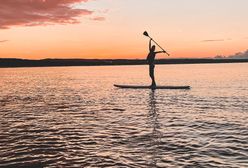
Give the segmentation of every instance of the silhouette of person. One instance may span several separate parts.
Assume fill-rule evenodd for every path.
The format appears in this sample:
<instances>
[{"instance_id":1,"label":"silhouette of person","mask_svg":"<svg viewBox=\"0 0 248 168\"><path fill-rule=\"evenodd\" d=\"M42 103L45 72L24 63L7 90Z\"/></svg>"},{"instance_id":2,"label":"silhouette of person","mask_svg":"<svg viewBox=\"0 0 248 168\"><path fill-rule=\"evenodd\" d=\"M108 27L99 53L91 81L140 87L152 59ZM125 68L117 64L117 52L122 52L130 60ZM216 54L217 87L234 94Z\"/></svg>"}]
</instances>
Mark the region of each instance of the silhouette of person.
<instances>
[{"instance_id":1,"label":"silhouette of person","mask_svg":"<svg viewBox=\"0 0 248 168\"><path fill-rule=\"evenodd\" d=\"M151 38L150 37L149 46L149 53L146 60L147 60L147 61L149 65L149 75L152 81L151 88L154 89L156 88L156 85L154 73L155 65L154 61L155 61L156 54L161 53L167 53L164 51L159 51L155 52L156 47L154 44L153 47L151 43L153 39Z\"/></svg>"}]
</instances>

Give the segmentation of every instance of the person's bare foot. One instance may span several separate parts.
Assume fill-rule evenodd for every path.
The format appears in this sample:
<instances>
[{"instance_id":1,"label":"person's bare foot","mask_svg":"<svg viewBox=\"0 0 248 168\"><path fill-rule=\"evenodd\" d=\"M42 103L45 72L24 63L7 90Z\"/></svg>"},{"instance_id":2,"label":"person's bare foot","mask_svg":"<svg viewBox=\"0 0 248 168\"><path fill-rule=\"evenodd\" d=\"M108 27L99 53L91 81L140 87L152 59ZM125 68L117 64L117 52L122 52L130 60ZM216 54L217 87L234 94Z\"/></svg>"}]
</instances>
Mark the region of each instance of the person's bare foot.
<instances>
[{"instance_id":1,"label":"person's bare foot","mask_svg":"<svg viewBox=\"0 0 248 168\"><path fill-rule=\"evenodd\" d=\"M152 88L150 89L154 89L152 90L156 89L156 84L152 84L150 87Z\"/></svg>"}]
</instances>

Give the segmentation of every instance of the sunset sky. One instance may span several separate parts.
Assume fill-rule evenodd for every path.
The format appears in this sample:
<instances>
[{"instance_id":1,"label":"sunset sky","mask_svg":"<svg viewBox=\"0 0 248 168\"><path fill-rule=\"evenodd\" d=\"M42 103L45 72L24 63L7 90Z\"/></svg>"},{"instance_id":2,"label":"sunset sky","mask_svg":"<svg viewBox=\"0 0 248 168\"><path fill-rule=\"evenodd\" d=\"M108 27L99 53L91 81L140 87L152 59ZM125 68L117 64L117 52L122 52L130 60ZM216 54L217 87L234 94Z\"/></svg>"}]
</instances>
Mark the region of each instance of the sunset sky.
<instances>
[{"instance_id":1,"label":"sunset sky","mask_svg":"<svg viewBox=\"0 0 248 168\"><path fill-rule=\"evenodd\" d=\"M148 38L142 35L143 31L147 30L152 37L171 54L171 58L186 57L212 57L218 55L229 55L248 49L248 24L247 20L248 16L248 0L2 0L0 4L0 58L23 58L32 59L57 58L145 58L148 51ZM158 58L167 58L167 56L162 54Z\"/></svg>"}]
</instances>

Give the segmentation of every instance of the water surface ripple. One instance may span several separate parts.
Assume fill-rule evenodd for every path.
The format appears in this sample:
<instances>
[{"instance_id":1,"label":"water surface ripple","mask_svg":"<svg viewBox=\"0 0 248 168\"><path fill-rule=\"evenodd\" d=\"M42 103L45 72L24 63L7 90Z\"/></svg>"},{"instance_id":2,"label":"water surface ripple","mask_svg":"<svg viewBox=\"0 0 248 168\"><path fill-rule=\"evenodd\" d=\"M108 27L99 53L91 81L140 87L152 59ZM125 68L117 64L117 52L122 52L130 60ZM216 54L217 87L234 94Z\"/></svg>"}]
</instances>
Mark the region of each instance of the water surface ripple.
<instances>
[{"instance_id":1,"label":"water surface ripple","mask_svg":"<svg viewBox=\"0 0 248 168\"><path fill-rule=\"evenodd\" d=\"M247 64L217 64L207 65L161 65L156 67L157 82L162 85L191 85L192 89L188 91L184 90L125 90L113 88L113 84L148 84L147 66L81 67L0 69L0 87L1 91L0 100L0 167L145 167L248 167L248 71Z\"/></svg>"}]
</instances>

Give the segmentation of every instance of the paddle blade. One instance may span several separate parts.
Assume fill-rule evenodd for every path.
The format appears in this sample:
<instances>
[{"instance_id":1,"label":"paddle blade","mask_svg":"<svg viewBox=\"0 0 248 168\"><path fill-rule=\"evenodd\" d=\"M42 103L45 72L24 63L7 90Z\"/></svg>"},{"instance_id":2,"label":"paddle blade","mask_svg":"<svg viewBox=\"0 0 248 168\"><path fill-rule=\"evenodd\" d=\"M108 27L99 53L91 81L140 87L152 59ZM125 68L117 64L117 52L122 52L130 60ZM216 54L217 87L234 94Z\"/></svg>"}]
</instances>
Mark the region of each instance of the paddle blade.
<instances>
[{"instance_id":1,"label":"paddle blade","mask_svg":"<svg viewBox=\"0 0 248 168\"><path fill-rule=\"evenodd\" d=\"M149 35L147 31L146 31L142 34L144 35L148 37L149 37Z\"/></svg>"}]
</instances>

